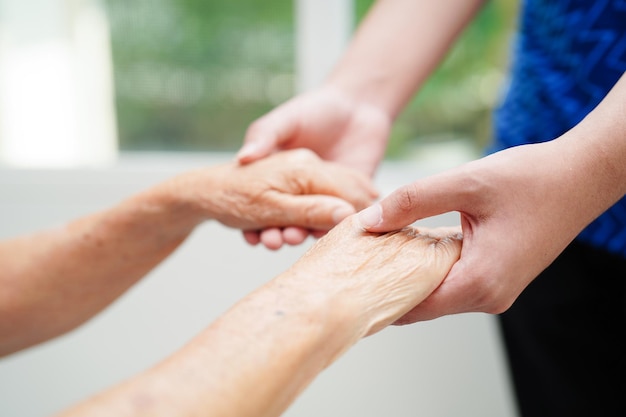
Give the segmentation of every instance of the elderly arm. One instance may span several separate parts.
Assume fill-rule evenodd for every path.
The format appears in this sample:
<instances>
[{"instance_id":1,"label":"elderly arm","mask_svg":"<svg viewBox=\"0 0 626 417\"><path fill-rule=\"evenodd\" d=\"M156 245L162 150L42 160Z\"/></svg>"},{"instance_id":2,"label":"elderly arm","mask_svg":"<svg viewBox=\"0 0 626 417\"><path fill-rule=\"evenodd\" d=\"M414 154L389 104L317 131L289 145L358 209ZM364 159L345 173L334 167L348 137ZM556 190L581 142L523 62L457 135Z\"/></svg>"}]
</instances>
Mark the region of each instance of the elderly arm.
<instances>
[{"instance_id":1,"label":"elderly arm","mask_svg":"<svg viewBox=\"0 0 626 417\"><path fill-rule=\"evenodd\" d=\"M457 229L426 230L418 231L411 229L383 235L363 233L351 216L317 242L294 266L239 302L179 351L153 368L63 413L61 417L100 416L159 416L178 417L202 415L225 417L271 417L280 415L303 389L324 369L361 338L374 333L397 319L430 294L440 283L460 253L460 236Z\"/></svg>"},{"instance_id":2,"label":"elderly arm","mask_svg":"<svg viewBox=\"0 0 626 417\"><path fill-rule=\"evenodd\" d=\"M362 174L322 161L308 150L286 152L245 167L232 163L185 173L128 199L109 209L74 221L61 228L15 238L0 243L0 357L67 332L102 310L177 248L198 224L213 218L228 226L244 229L295 224L312 229L327 230L343 218L370 203L375 194L368 181Z\"/></svg>"}]
</instances>

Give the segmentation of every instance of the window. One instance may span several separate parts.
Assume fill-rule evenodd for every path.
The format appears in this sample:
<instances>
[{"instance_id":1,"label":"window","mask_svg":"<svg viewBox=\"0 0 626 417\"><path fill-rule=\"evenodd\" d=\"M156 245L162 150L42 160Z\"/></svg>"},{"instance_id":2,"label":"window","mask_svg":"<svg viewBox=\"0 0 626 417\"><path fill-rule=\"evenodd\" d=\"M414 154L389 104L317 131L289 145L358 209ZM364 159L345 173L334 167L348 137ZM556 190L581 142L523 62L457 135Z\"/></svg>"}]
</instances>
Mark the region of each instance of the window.
<instances>
[{"instance_id":1,"label":"window","mask_svg":"<svg viewBox=\"0 0 626 417\"><path fill-rule=\"evenodd\" d=\"M106 0L111 28L117 115L121 150L233 150L240 147L247 124L294 94L295 68L294 2L282 0L266 0L262 1L240 0L217 1L195 0Z\"/></svg>"}]
</instances>

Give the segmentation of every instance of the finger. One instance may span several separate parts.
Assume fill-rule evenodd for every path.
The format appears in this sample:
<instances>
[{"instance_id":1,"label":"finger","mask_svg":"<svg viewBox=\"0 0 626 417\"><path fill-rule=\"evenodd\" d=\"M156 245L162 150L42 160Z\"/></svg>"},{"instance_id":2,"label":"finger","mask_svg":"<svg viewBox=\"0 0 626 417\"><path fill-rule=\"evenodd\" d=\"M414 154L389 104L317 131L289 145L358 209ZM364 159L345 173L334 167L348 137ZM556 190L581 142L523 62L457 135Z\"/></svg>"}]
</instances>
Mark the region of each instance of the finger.
<instances>
[{"instance_id":1,"label":"finger","mask_svg":"<svg viewBox=\"0 0 626 417\"><path fill-rule=\"evenodd\" d=\"M454 174L439 175L424 179L402 187L396 190L379 202L358 213L358 220L363 229L372 232L385 232L400 229L420 219L453 211L462 211L462 201L458 197L463 186L457 182Z\"/></svg>"},{"instance_id":2,"label":"finger","mask_svg":"<svg viewBox=\"0 0 626 417\"><path fill-rule=\"evenodd\" d=\"M393 323L395 325L405 325L420 321L425 321L452 314L475 311L468 306L475 300L474 296L477 290L476 285L470 280L463 279L468 276L466 271L465 264L460 258L463 247L463 240L460 228L456 227L447 229L443 228L429 229L429 234L443 239L438 247L439 251L438 262L433 267L443 267L444 279L441 283L430 295ZM450 268L450 261L455 261Z\"/></svg>"},{"instance_id":3,"label":"finger","mask_svg":"<svg viewBox=\"0 0 626 417\"><path fill-rule=\"evenodd\" d=\"M328 233L328 231L322 230L313 230L311 233L311 234L314 238L318 239L322 237Z\"/></svg>"},{"instance_id":4,"label":"finger","mask_svg":"<svg viewBox=\"0 0 626 417\"><path fill-rule=\"evenodd\" d=\"M306 229L298 227L287 227L282 230L283 239L286 244L293 245L298 245L304 242L309 235L309 231Z\"/></svg>"},{"instance_id":5,"label":"finger","mask_svg":"<svg viewBox=\"0 0 626 417\"><path fill-rule=\"evenodd\" d=\"M235 159L241 164L246 164L265 157L277 150L286 142L292 138L297 128L296 118L293 116L294 112L290 110L290 107L286 106L277 109L273 112L252 123L246 132L244 144L237 154Z\"/></svg>"},{"instance_id":6,"label":"finger","mask_svg":"<svg viewBox=\"0 0 626 417\"><path fill-rule=\"evenodd\" d=\"M260 243L260 232L256 231L252 231L248 230L249 231L243 231L243 236L247 243L254 246Z\"/></svg>"},{"instance_id":7,"label":"finger","mask_svg":"<svg viewBox=\"0 0 626 417\"><path fill-rule=\"evenodd\" d=\"M338 175L329 179L337 189L336 193L332 194L349 202L358 210L364 209L370 205L379 197L379 193L370 179L365 176L357 175L351 177L352 183L340 183L339 180L342 176Z\"/></svg>"},{"instance_id":8,"label":"finger","mask_svg":"<svg viewBox=\"0 0 626 417\"><path fill-rule=\"evenodd\" d=\"M275 219L265 219L265 222L279 226L298 226L307 229L324 230L328 230L350 215L357 212L351 204L337 197L322 195L293 195L278 193L275 196L275 200L272 205L283 208L279 211L280 217Z\"/></svg>"},{"instance_id":9,"label":"finger","mask_svg":"<svg viewBox=\"0 0 626 417\"><path fill-rule=\"evenodd\" d=\"M469 303L475 299L472 296L472 286L468 287L463 285L463 280L455 278L455 270L461 269L459 261L453 267L440 286L421 303L417 305L407 313L393 323L395 325L404 325L411 324L416 322L432 320L442 316L466 312L475 310L469 307Z\"/></svg>"},{"instance_id":10,"label":"finger","mask_svg":"<svg viewBox=\"0 0 626 417\"><path fill-rule=\"evenodd\" d=\"M263 245L267 248L271 250L277 250L281 248L284 242L282 234L280 228L268 228L260 232L260 240Z\"/></svg>"},{"instance_id":11,"label":"finger","mask_svg":"<svg viewBox=\"0 0 626 417\"><path fill-rule=\"evenodd\" d=\"M348 202L358 210L364 209L373 203L380 194L370 179L365 175L350 169L335 165L321 165L317 163L309 163L306 167L307 169L302 177L307 179L307 185L303 187L302 194L326 194L331 196L338 197Z\"/></svg>"}]
</instances>

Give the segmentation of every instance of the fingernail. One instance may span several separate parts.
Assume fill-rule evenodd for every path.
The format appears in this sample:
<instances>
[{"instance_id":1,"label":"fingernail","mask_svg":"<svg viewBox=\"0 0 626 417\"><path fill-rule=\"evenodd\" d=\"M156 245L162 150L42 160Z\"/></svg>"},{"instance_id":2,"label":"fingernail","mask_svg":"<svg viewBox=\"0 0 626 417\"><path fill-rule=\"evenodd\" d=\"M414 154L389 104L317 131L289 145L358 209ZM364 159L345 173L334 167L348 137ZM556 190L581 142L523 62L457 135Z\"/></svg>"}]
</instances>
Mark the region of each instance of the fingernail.
<instances>
[{"instance_id":1,"label":"fingernail","mask_svg":"<svg viewBox=\"0 0 626 417\"><path fill-rule=\"evenodd\" d=\"M333 220L336 224L341 222L342 220L351 215L355 212L352 208L346 206L342 206L334 210L332 216Z\"/></svg>"},{"instance_id":2,"label":"fingernail","mask_svg":"<svg viewBox=\"0 0 626 417\"><path fill-rule=\"evenodd\" d=\"M369 229L378 225L382 222L382 208L380 204L375 204L361 211L358 215L358 220L360 223L362 228L365 230Z\"/></svg>"}]
</instances>

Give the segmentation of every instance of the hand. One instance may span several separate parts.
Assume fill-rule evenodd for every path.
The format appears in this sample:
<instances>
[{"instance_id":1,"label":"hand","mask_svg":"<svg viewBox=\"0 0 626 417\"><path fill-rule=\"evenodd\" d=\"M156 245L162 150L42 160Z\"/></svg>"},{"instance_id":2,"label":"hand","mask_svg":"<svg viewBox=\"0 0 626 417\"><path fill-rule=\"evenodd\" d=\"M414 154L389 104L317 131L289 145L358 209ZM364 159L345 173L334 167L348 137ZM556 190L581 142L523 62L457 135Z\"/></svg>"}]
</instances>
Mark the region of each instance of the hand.
<instances>
[{"instance_id":1,"label":"hand","mask_svg":"<svg viewBox=\"0 0 626 417\"><path fill-rule=\"evenodd\" d=\"M193 208L193 212L203 219L212 218L228 226L250 231L266 228L294 226L323 233L348 216L372 203L377 194L370 181L364 174L337 164L322 161L312 151L301 149L278 153L262 160L243 166L233 163L184 174L174 179L166 188L177 194L176 202ZM272 242L266 240L267 247L272 246Z\"/></svg>"},{"instance_id":2,"label":"hand","mask_svg":"<svg viewBox=\"0 0 626 417\"><path fill-rule=\"evenodd\" d=\"M398 231L383 234L363 232L355 216L350 216L312 246L284 275L282 285L292 285L299 293L320 294L335 318L339 317L354 325L355 330L362 324L362 336L370 335L394 322L431 294L440 284L460 254L462 239L460 227L431 229L408 227Z\"/></svg>"},{"instance_id":3,"label":"hand","mask_svg":"<svg viewBox=\"0 0 626 417\"><path fill-rule=\"evenodd\" d=\"M307 148L312 150L325 160L333 161L361 171L372 177L384 154L391 124L389 116L381 110L372 105L356 101L337 88L326 87L315 91L298 96L280 106L251 124L246 133L244 144L238 154L238 161L244 164L260 159L280 150L298 148Z\"/></svg>"},{"instance_id":4,"label":"hand","mask_svg":"<svg viewBox=\"0 0 626 417\"><path fill-rule=\"evenodd\" d=\"M283 149L306 148L313 150L323 159L336 162L363 172L372 177L384 154L391 123L388 116L382 111L371 105L356 102L338 89L327 87L294 98L251 124L246 134L244 145L239 152L237 158L241 164L246 164L264 157ZM311 232L301 228L290 227L285 229L272 228L264 230L244 232L244 236L249 243L254 245L261 242L271 249L278 249L285 243L293 245L303 242L309 234L319 238L321 233Z\"/></svg>"},{"instance_id":5,"label":"hand","mask_svg":"<svg viewBox=\"0 0 626 417\"><path fill-rule=\"evenodd\" d=\"M595 202L605 198L589 184L592 169L571 151L578 146L555 140L547 143L512 148L400 188L377 204L359 214L360 222L366 230L379 232L398 229L419 219L451 211L460 211L464 239L461 258L454 266L441 286L426 300L397 323L401 324L430 319L445 315L472 311L494 313L504 312L532 280L555 259L558 255L593 218L601 213Z\"/></svg>"},{"instance_id":6,"label":"hand","mask_svg":"<svg viewBox=\"0 0 626 417\"><path fill-rule=\"evenodd\" d=\"M310 383L314 378L363 337L383 328L424 298L439 284L461 251L458 230L408 230L381 235L361 232L353 216L344 221L318 242L291 268L242 299L175 353L146 371L115 386L62 413L65 417L117 415L136 416L181 416L216 415L228 417L279 416Z\"/></svg>"}]
</instances>

